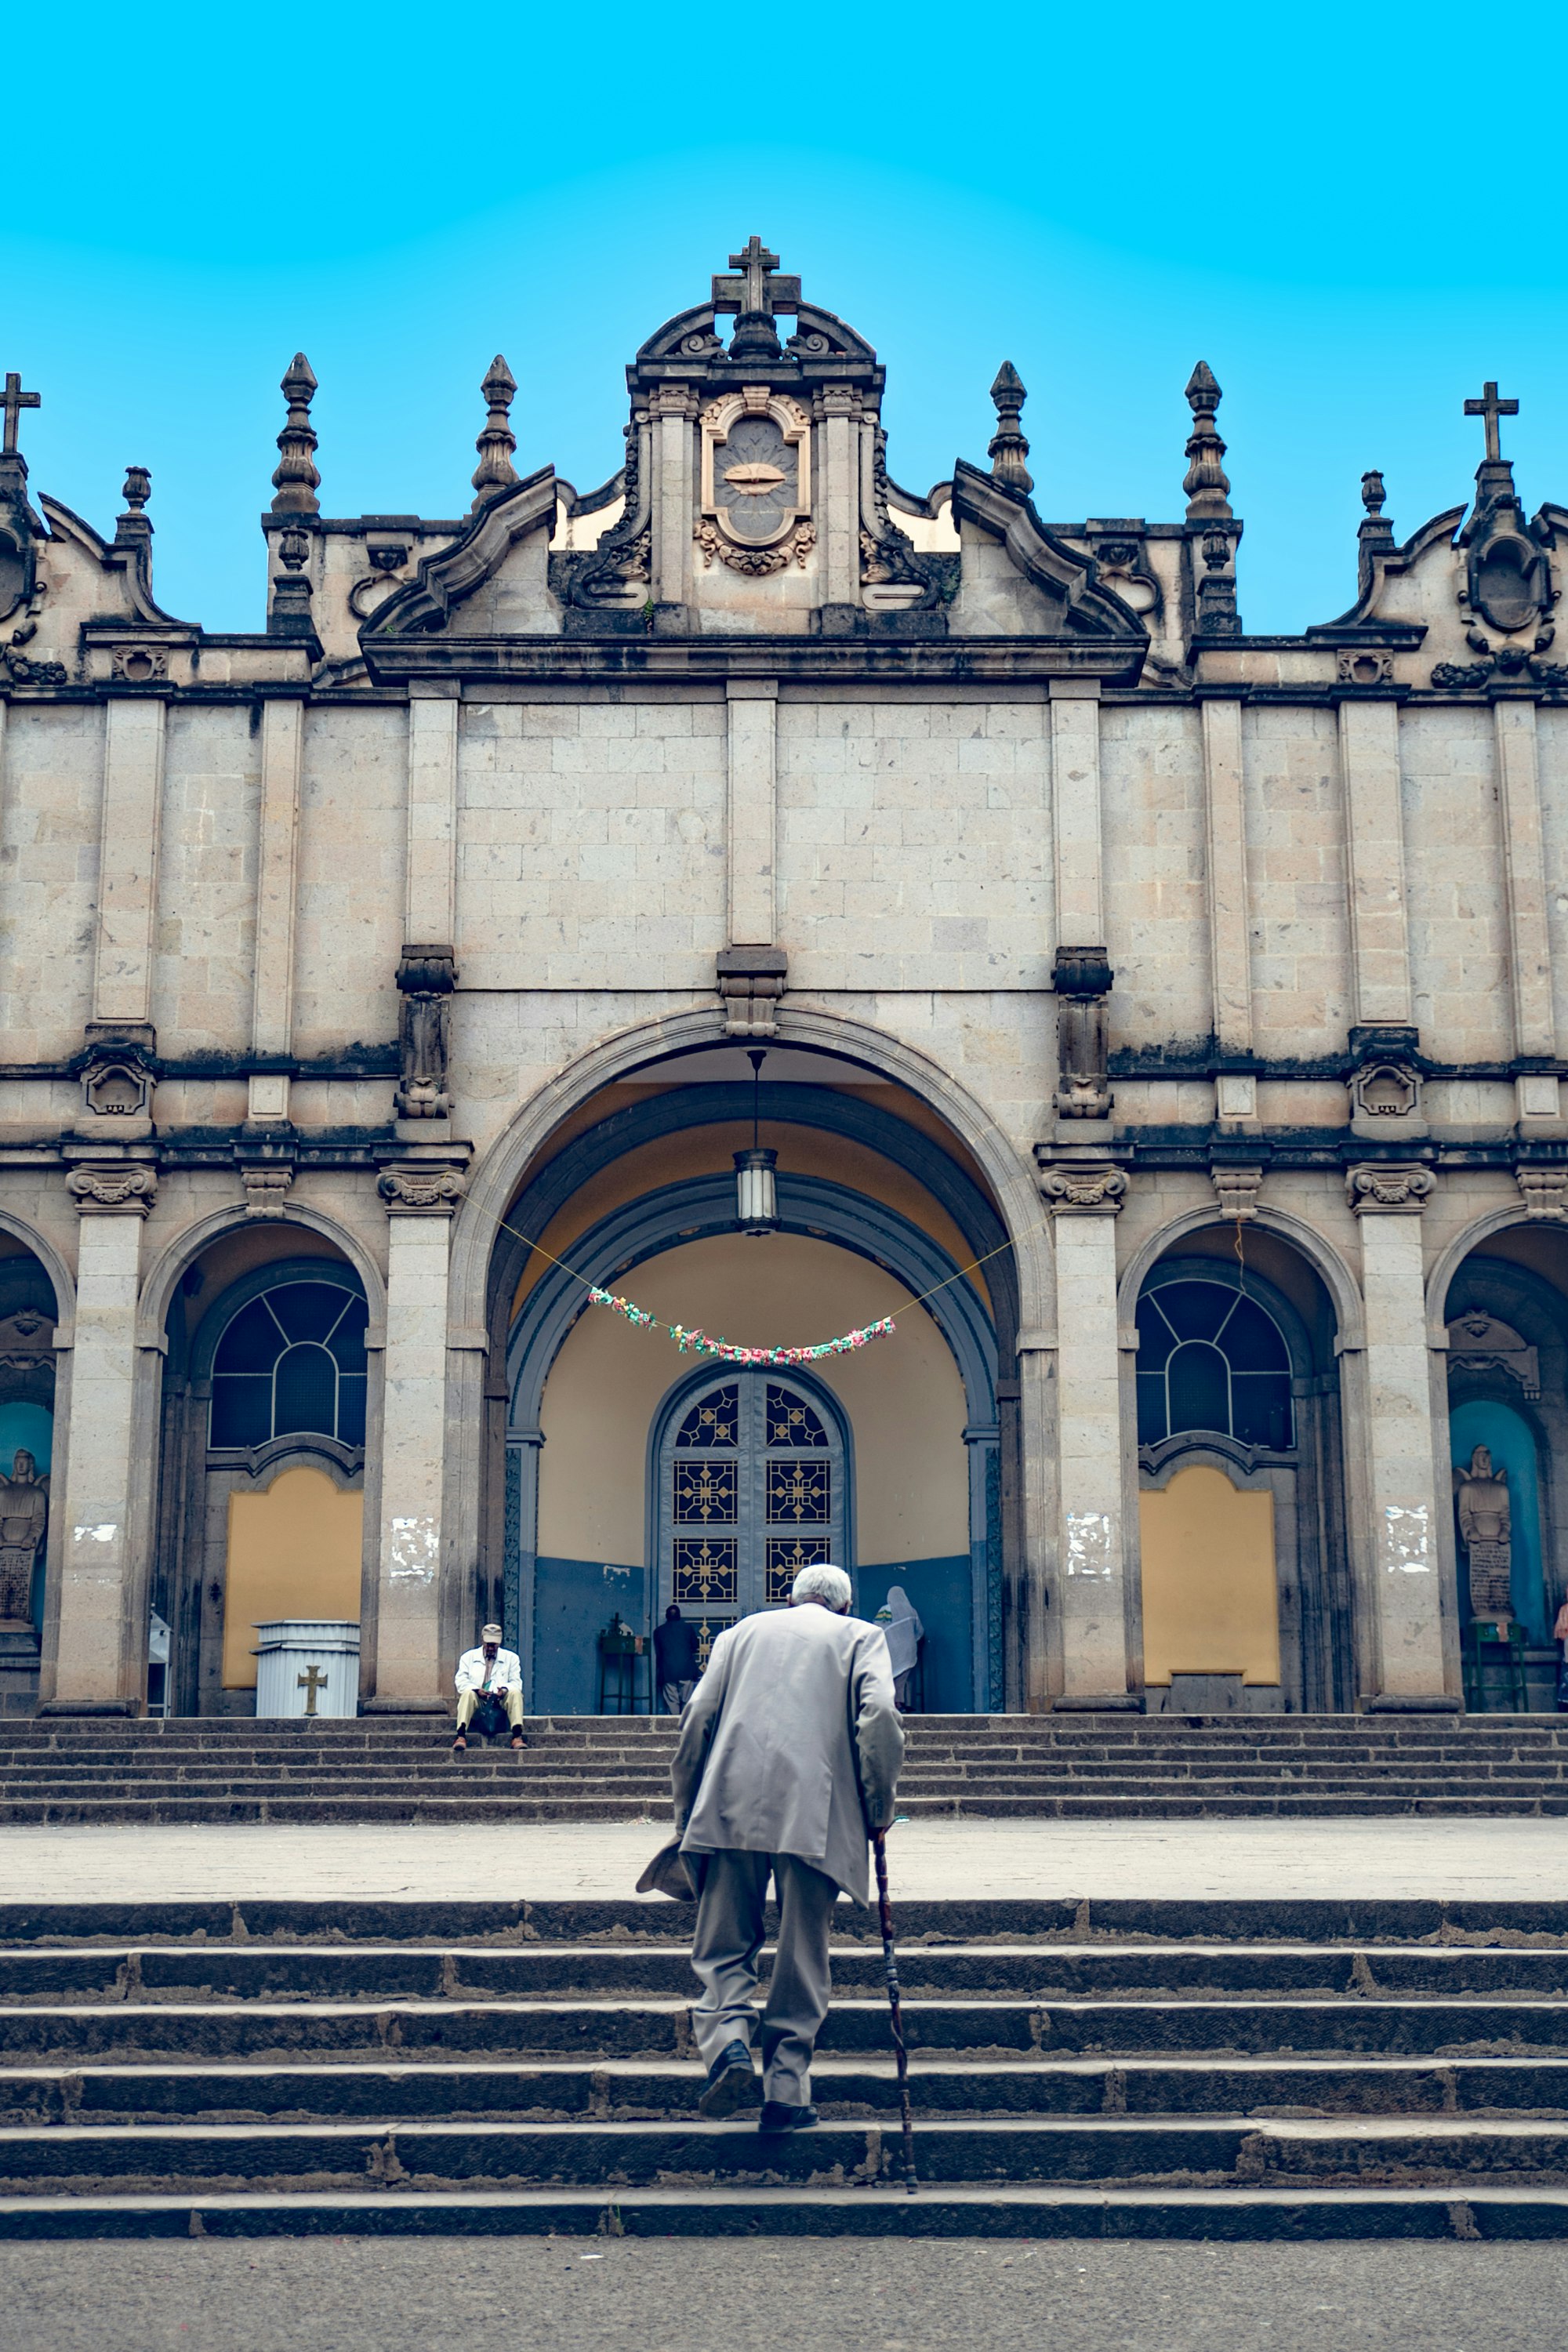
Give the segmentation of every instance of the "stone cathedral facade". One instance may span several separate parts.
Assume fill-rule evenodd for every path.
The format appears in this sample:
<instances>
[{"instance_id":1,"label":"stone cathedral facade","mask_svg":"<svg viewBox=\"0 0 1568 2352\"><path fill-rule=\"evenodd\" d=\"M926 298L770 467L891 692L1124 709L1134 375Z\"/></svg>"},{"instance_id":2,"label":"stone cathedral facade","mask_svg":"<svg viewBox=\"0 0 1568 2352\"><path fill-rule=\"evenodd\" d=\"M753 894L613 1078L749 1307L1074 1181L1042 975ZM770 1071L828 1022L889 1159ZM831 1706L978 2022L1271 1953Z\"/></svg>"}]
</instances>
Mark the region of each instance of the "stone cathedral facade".
<instances>
[{"instance_id":1,"label":"stone cathedral facade","mask_svg":"<svg viewBox=\"0 0 1568 2352\"><path fill-rule=\"evenodd\" d=\"M899 485L875 350L752 243L631 362L624 457L585 494L521 453L506 362L489 369L471 502L445 519L327 512L304 356L285 375L261 634L211 634L156 602L148 474L133 466L110 536L28 481L23 377L6 378L0 529L0 1671L6 1708L248 1713L260 1622L358 1621L363 1708L435 1709L480 1620L502 1612L537 1712L594 1707L600 1629L648 1630L672 1598L708 1629L779 1600L801 1560L843 1559L867 1614L900 1582L925 1624L926 1708L1427 1709L1552 1701L1551 1631L1568 1571L1568 645L1553 644L1568 511L1516 494L1495 385L1472 403L1484 451L1472 496L1401 539L1371 472L1344 613L1289 638L1246 634L1216 379L1196 366L1178 518L1058 520L1005 364L986 455L923 493ZM820 1363L754 1368L700 1357L590 1302L590 1285L742 1343L805 1345L892 1315L893 1336ZM752 1153L773 1198L741 1216L735 1166Z\"/></svg>"}]
</instances>

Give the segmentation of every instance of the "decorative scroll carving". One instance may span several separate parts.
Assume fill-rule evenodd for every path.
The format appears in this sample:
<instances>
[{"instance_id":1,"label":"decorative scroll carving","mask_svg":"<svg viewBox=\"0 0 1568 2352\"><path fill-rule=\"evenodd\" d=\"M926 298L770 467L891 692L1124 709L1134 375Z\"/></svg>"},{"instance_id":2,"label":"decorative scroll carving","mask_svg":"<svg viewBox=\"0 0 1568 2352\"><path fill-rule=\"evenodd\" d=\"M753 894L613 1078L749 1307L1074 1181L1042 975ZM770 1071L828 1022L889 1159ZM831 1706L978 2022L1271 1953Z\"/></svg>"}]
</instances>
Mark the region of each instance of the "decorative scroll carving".
<instances>
[{"instance_id":1,"label":"decorative scroll carving","mask_svg":"<svg viewBox=\"0 0 1568 2352\"><path fill-rule=\"evenodd\" d=\"M777 1006L787 986L787 958L784 950L769 945L731 946L720 951L717 965L717 988L726 1008L726 1034L733 1038L777 1035Z\"/></svg>"},{"instance_id":2,"label":"decorative scroll carving","mask_svg":"<svg viewBox=\"0 0 1568 2352\"><path fill-rule=\"evenodd\" d=\"M241 1164L239 1175L246 1192L247 1216L260 1218L276 1217L281 1213L293 1180L293 1169L289 1164L266 1163Z\"/></svg>"},{"instance_id":3,"label":"decorative scroll carving","mask_svg":"<svg viewBox=\"0 0 1568 2352\"><path fill-rule=\"evenodd\" d=\"M1210 1174L1221 1213L1227 1220L1238 1221L1254 1218L1258 1210L1258 1201L1264 1172L1260 1166L1216 1165L1211 1167Z\"/></svg>"},{"instance_id":4,"label":"decorative scroll carving","mask_svg":"<svg viewBox=\"0 0 1568 2352\"><path fill-rule=\"evenodd\" d=\"M1528 1217L1561 1222L1568 1220L1568 1170L1522 1163L1515 1169L1515 1175Z\"/></svg>"},{"instance_id":5,"label":"decorative scroll carving","mask_svg":"<svg viewBox=\"0 0 1568 2352\"><path fill-rule=\"evenodd\" d=\"M101 1166L85 1165L71 1169L66 1179L68 1192L82 1213L133 1213L144 1217L154 1204L157 1184L155 1171L142 1164L125 1165L119 1162Z\"/></svg>"},{"instance_id":6,"label":"decorative scroll carving","mask_svg":"<svg viewBox=\"0 0 1568 2352\"><path fill-rule=\"evenodd\" d=\"M452 1213L464 1195L465 1182L461 1174L454 1169L401 1166L385 1169L378 1178L378 1191L391 1213Z\"/></svg>"},{"instance_id":7,"label":"decorative scroll carving","mask_svg":"<svg viewBox=\"0 0 1568 2352\"><path fill-rule=\"evenodd\" d=\"M1108 1164L1053 1164L1042 1166L1039 1180L1040 1191L1056 1213L1089 1213L1112 1215L1120 1211L1128 1190L1128 1178L1121 1169Z\"/></svg>"},{"instance_id":8,"label":"decorative scroll carving","mask_svg":"<svg viewBox=\"0 0 1568 2352\"><path fill-rule=\"evenodd\" d=\"M1345 1171L1348 1204L1356 1214L1386 1211L1418 1212L1434 1190L1435 1181L1430 1171L1418 1164L1392 1162L1355 1166Z\"/></svg>"},{"instance_id":9,"label":"decorative scroll carving","mask_svg":"<svg viewBox=\"0 0 1568 2352\"><path fill-rule=\"evenodd\" d=\"M168 648L161 646L114 647L111 653L111 675L114 679L131 683L145 683L166 679L169 673Z\"/></svg>"},{"instance_id":10,"label":"decorative scroll carving","mask_svg":"<svg viewBox=\"0 0 1568 2352\"><path fill-rule=\"evenodd\" d=\"M766 548L744 548L729 540L710 518L703 517L694 526L693 536L702 551L704 569L710 569L715 557L737 572L749 577L766 576L785 570L791 559L803 570L808 554L816 539L816 529L809 520L796 522L786 543Z\"/></svg>"}]
</instances>

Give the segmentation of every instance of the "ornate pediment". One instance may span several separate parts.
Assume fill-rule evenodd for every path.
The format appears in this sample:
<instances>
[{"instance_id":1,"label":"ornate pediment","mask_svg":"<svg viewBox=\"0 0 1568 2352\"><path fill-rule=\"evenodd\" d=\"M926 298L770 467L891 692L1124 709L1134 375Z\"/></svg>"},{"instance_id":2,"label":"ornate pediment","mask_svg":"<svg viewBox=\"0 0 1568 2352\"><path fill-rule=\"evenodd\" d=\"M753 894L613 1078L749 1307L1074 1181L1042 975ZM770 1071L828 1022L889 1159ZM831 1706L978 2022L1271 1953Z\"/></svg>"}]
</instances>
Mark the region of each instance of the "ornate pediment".
<instances>
[{"instance_id":1,"label":"ornate pediment","mask_svg":"<svg viewBox=\"0 0 1568 2352\"><path fill-rule=\"evenodd\" d=\"M1130 649L1147 647L1147 634L1141 621L1119 595L1100 584L1096 560L1071 548L1043 523L1030 500L999 485L993 477L961 459L954 469L952 506L954 518L1001 542L1017 571L1055 609L1048 617L1051 632L1123 641Z\"/></svg>"}]
</instances>

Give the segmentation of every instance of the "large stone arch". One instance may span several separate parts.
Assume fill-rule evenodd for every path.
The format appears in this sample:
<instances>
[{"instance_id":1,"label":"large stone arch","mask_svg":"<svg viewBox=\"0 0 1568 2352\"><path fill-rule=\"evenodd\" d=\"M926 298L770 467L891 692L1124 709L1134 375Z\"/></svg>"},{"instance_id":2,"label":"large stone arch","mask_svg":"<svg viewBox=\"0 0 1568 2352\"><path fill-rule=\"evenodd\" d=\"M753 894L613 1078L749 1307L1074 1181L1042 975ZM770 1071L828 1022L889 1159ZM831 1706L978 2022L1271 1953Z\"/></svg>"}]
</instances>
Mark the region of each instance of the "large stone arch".
<instances>
[{"instance_id":1,"label":"large stone arch","mask_svg":"<svg viewBox=\"0 0 1568 2352\"><path fill-rule=\"evenodd\" d=\"M162 1349L167 1314L177 1285L190 1265L227 1232L250 1230L253 1222L242 1203L211 1213L184 1228L167 1244L142 1277L139 1295L137 1346ZM303 1227L332 1244L354 1269L364 1290L373 1331L385 1321L385 1282L382 1271L353 1230L318 1210L290 1203L267 1220L268 1225Z\"/></svg>"},{"instance_id":2,"label":"large stone arch","mask_svg":"<svg viewBox=\"0 0 1568 2352\"><path fill-rule=\"evenodd\" d=\"M996 1333L981 1300L946 1249L898 1212L846 1186L781 1171L777 1183L781 1230L818 1237L876 1261L901 1281L943 1335L963 1385L969 1531L973 1686L984 1701L1002 1679L1002 1561L994 1507L998 1449ZM506 1624L518 1633L526 1657L532 1647L531 1586L536 1549L541 1406L549 1372L570 1330L587 1309L587 1284L602 1284L671 1246L734 1229L733 1179L718 1173L661 1188L611 1213L577 1239L571 1250L573 1270L553 1265L540 1277L508 1337Z\"/></svg>"},{"instance_id":3,"label":"large stone arch","mask_svg":"<svg viewBox=\"0 0 1568 2352\"><path fill-rule=\"evenodd\" d=\"M1297 1250L1323 1282L1333 1307L1341 1349L1346 1352L1364 1347L1364 1311L1360 1284L1338 1251L1307 1221L1288 1211L1260 1203L1247 1223L1274 1234ZM1235 1226L1216 1207L1204 1207L1174 1217L1142 1242L1122 1272L1118 1287L1119 1323L1127 1326L1151 1269L1179 1243L1200 1231Z\"/></svg>"},{"instance_id":4,"label":"large stone arch","mask_svg":"<svg viewBox=\"0 0 1568 2352\"><path fill-rule=\"evenodd\" d=\"M716 1004L636 1025L588 1050L523 1105L479 1161L454 1224L449 1297L453 1324L469 1329L484 1327L489 1258L496 1234L529 1167L562 1121L603 1087L655 1060L685 1051L730 1043L723 1008ZM778 1043L824 1051L861 1064L903 1085L935 1109L982 1170L1002 1217L1017 1269L1019 1322L1023 1327L1050 1326L1054 1308L1053 1271L1032 1170L984 1108L930 1058L889 1034L835 1014L786 1008L778 1017Z\"/></svg>"},{"instance_id":5,"label":"large stone arch","mask_svg":"<svg viewBox=\"0 0 1568 2352\"><path fill-rule=\"evenodd\" d=\"M725 1009L716 1002L634 1025L602 1040L571 1063L524 1104L477 1163L454 1223L448 1290L447 1444L443 1500L445 1593L454 1626L471 1596L473 1579L504 1553L503 1497L486 1483L491 1427L486 1400L499 1408L498 1381L486 1373L486 1352L497 1341L491 1279L498 1234L529 1169L562 1123L602 1088L655 1060L734 1042L727 1032ZM934 1110L979 1169L1001 1220L1001 1238L1009 1246L1017 1328L1036 1332L1055 1330L1055 1265L1033 1169L989 1111L927 1055L881 1029L837 1014L786 1005L778 1015L777 1043L848 1059L903 1086ZM1006 1534L1005 1603L1018 1622L1022 1586L1043 1583L1051 1484L1045 1459L1050 1442L1044 1384L1036 1380L1022 1405L1016 1387L1005 1409L1001 1505Z\"/></svg>"}]
</instances>

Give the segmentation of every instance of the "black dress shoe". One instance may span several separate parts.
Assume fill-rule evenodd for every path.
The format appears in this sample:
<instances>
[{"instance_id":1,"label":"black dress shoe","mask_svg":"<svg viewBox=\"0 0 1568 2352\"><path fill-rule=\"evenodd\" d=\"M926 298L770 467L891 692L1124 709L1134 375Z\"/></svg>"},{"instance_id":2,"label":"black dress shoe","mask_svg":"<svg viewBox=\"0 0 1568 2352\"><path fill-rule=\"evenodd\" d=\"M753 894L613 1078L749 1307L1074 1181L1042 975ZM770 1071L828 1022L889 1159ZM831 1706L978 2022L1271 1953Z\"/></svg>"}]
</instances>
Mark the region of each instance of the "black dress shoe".
<instances>
[{"instance_id":1,"label":"black dress shoe","mask_svg":"<svg viewBox=\"0 0 1568 2352\"><path fill-rule=\"evenodd\" d=\"M757 2105L761 2098L761 2086L754 2071L751 2051L738 2040L726 2047L710 2068L707 2084L698 2101L699 2111L709 2119L724 2119L741 2108Z\"/></svg>"},{"instance_id":2,"label":"black dress shoe","mask_svg":"<svg viewBox=\"0 0 1568 2352\"><path fill-rule=\"evenodd\" d=\"M781 2134L813 2128L817 2125L818 2117L814 2105L797 2105L770 2099L764 2102L757 2127L761 2134Z\"/></svg>"}]
</instances>

